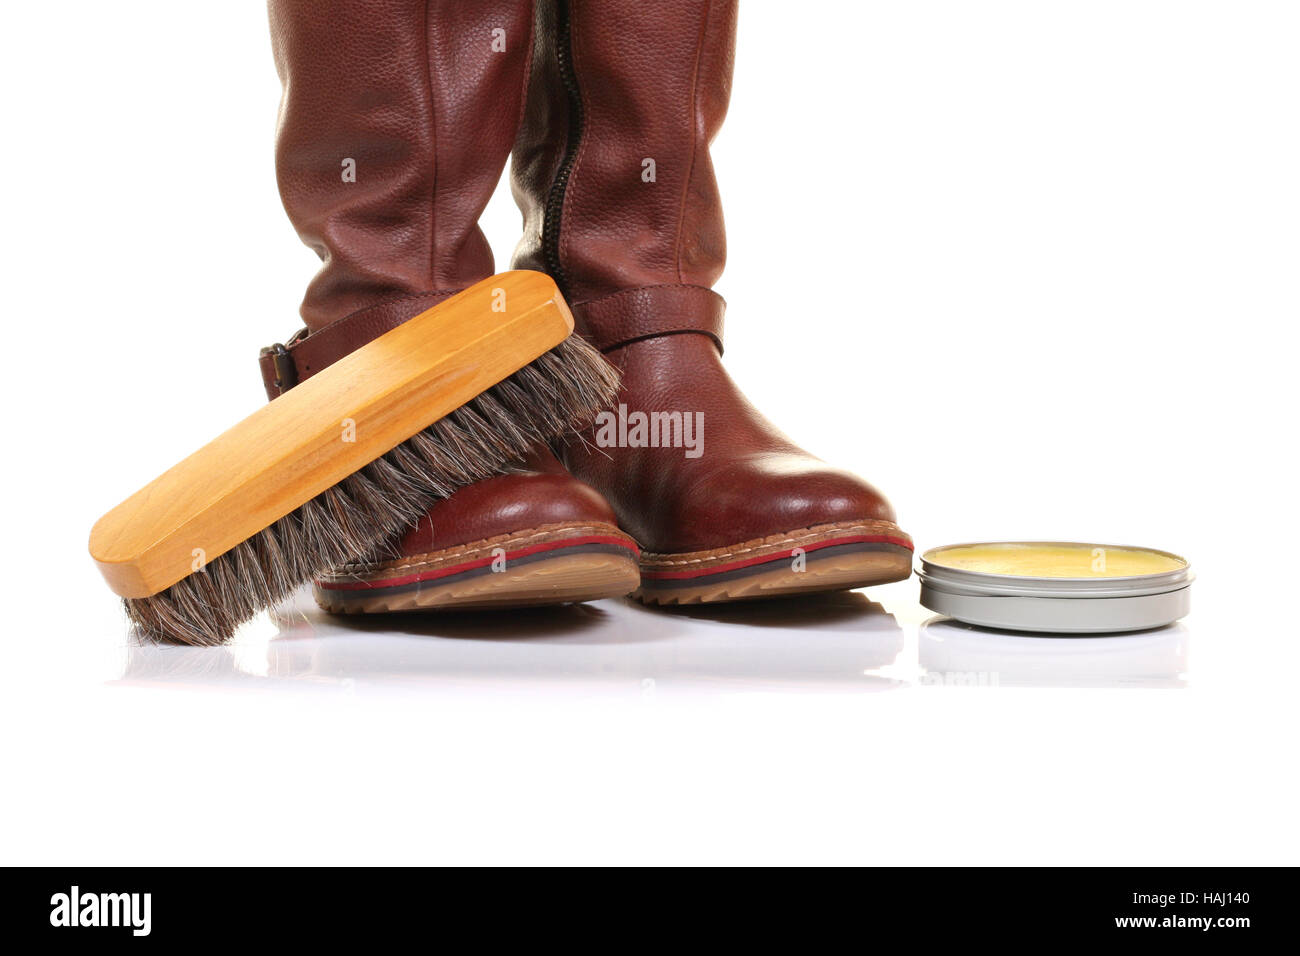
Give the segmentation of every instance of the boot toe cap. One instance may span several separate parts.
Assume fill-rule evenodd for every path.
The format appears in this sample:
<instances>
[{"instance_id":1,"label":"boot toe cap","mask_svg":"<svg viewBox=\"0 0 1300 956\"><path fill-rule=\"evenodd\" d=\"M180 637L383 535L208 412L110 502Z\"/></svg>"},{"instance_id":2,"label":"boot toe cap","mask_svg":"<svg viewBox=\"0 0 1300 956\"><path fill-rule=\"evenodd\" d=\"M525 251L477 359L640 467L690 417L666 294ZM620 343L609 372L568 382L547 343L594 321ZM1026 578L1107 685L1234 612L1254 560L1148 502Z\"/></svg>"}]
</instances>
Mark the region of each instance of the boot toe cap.
<instances>
[{"instance_id":1,"label":"boot toe cap","mask_svg":"<svg viewBox=\"0 0 1300 956\"><path fill-rule=\"evenodd\" d=\"M694 489L689 503L680 510L678 525L662 550L694 551L822 525L856 521L895 521L894 510L881 492L860 477L807 456L792 454L772 454L736 460Z\"/></svg>"},{"instance_id":2,"label":"boot toe cap","mask_svg":"<svg viewBox=\"0 0 1300 956\"><path fill-rule=\"evenodd\" d=\"M437 503L399 543L399 552L405 555L421 554L531 529L563 524L576 525L617 525L615 515L606 501L595 489L565 473L521 473L490 478L462 488L446 499Z\"/></svg>"}]
</instances>

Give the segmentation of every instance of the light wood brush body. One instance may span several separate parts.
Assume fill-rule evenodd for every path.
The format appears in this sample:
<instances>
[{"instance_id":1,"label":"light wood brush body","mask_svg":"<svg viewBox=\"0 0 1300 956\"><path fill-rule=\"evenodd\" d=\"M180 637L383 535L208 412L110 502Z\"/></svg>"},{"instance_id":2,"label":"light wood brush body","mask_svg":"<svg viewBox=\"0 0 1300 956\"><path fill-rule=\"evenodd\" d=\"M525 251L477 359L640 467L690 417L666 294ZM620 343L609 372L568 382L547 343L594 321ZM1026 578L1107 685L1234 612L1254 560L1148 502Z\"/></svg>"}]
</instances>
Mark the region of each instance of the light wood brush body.
<instances>
[{"instance_id":1,"label":"light wood brush body","mask_svg":"<svg viewBox=\"0 0 1300 956\"><path fill-rule=\"evenodd\" d=\"M602 358L572 333L572 318L551 278L539 273L519 271L492 276L386 333L276 398L114 508L91 530L90 551L112 589L126 599L129 616L149 635L194 644L224 640L236 625L328 567L372 553L458 486L495 474L532 446L583 425L612 399L617 377Z\"/></svg>"}]
</instances>

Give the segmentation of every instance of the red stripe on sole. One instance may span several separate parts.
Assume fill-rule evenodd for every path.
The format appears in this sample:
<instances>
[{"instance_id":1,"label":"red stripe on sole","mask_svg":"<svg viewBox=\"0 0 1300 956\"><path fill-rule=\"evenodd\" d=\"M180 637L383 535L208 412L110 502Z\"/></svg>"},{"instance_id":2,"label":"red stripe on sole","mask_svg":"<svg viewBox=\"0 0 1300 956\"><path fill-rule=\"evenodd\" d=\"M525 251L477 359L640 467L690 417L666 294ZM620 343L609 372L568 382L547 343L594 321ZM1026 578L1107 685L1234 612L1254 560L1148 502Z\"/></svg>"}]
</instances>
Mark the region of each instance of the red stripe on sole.
<instances>
[{"instance_id":1,"label":"red stripe on sole","mask_svg":"<svg viewBox=\"0 0 1300 956\"><path fill-rule=\"evenodd\" d=\"M347 591L377 589L400 586L413 583L440 579L490 565L495 558L489 557L434 570L409 574L401 577L345 582L316 582L321 589ZM639 548L628 539L611 536L583 536L539 544L506 552L505 558L506 562L534 554L588 544L607 544L625 548L634 556L639 556Z\"/></svg>"},{"instance_id":2,"label":"red stripe on sole","mask_svg":"<svg viewBox=\"0 0 1300 956\"><path fill-rule=\"evenodd\" d=\"M709 567L704 569L677 571L650 571L642 570L642 578L654 580L675 580L695 578L741 569L782 559L792 555L794 548L788 550L771 552L754 558ZM838 537L821 541L803 548L804 552L808 553L828 547L858 543L888 543L913 552L913 546L911 540L887 535L859 535Z\"/></svg>"}]
</instances>

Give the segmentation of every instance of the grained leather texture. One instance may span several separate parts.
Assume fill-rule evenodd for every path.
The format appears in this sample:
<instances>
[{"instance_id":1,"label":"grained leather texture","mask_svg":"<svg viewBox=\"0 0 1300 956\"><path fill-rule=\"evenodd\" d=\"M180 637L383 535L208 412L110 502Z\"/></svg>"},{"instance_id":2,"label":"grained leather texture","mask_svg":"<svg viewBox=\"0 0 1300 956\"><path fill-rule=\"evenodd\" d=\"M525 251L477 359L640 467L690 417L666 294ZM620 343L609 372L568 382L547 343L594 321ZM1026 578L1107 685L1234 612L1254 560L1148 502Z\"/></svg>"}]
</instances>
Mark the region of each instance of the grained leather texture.
<instances>
[{"instance_id":1,"label":"grained leather texture","mask_svg":"<svg viewBox=\"0 0 1300 956\"><path fill-rule=\"evenodd\" d=\"M301 312L307 332L291 338L286 351L299 381L464 287L494 272L493 256L477 222L503 170L521 120L532 45L533 11L529 0L348 0L269 0L270 25L277 68L283 88L276 147L277 178L285 209L303 241L321 256L322 266L306 293ZM568 475L550 452L542 450L518 471L468 486L435 506L400 544L405 554L420 553L559 522L614 522L612 512L599 493ZM269 398L279 394L274 358L264 354L260 360ZM342 160L356 161L356 182L343 182Z\"/></svg>"},{"instance_id":2,"label":"grained leather texture","mask_svg":"<svg viewBox=\"0 0 1300 956\"><path fill-rule=\"evenodd\" d=\"M493 273L493 255L477 222L500 176L520 123L532 41L532 8L528 0L352 0L342 4L315 0L270 0L268 5L275 62L283 87L276 141L276 173L283 204L301 239L322 258L322 267L309 286L301 308L302 321L313 334L346 317L387 302L386 312L408 318L422 311L419 295L462 288ZM344 181L343 161L355 162L355 182Z\"/></svg>"},{"instance_id":3,"label":"grained leather texture","mask_svg":"<svg viewBox=\"0 0 1300 956\"><path fill-rule=\"evenodd\" d=\"M704 415L703 455L690 459L681 448L593 447L575 443L562 453L567 467L606 496L623 526L648 552L673 553L720 548L755 538L854 519L894 519L891 507L872 485L803 451L762 416L733 383L721 363L721 300L706 293L721 275L725 259L725 229L708 147L725 117L731 89L737 9L735 0L566 0L548 0L540 16L525 117L514 155L514 189L525 216L525 234L516 251L515 266L550 270L570 301L579 331L603 349L624 375L619 401L631 412L679 411ZM556 173L564 184L562 204L556 204ZM646 159L654 160L653 182L644 176ZM830 334L807 326L799 334ZM573 66L566 87L565 56Z\"/></svg>"},{"instance_id":4,"label":"grained leather texture","mask_svg":"<svg viewBox=\"0 0 1300 956\"><path fill-rule=\"evenodd\" d=\"M722 208L707 147L722 123L730 96L737 8L734 2L602 0L538 0L553 11L542 19L524 123L515 153L515 191L524 193L525 233L514 260L519 267L547 269L541 235L546 199L574 120L556 59L565 45L563 25L567 5L568 41L580 97L580 138L563 200L559 246L564 291L571 305L632 288L670 284L712 287L722 272L726 252ZM654 182L645 181L645 161L654 161Z\"/></svg>"}]
</instances>

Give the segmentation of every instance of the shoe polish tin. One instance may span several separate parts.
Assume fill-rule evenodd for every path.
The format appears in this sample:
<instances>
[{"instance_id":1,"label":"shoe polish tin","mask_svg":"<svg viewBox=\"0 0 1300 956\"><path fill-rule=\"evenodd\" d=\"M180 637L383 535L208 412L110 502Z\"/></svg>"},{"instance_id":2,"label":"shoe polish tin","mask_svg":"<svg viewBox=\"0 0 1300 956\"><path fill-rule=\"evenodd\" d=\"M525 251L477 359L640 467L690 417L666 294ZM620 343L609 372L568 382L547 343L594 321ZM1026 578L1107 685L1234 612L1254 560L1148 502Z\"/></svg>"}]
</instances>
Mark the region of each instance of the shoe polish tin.
<instances>
[{"instance_id":1,"label":"shoe polish tin","mask_svg":"<svg viewBox=\"0 0 1300 956\"><path fill-rule=\"evenodd\" d=\"M1144 548L1071 542L991 542L945 546L928 550L920 557L921 605L968 624L1007 630L1075 634L1111 633L1143 630L1167 625L1187 615L1193 578L1188 560L1171 553Z\"/></svg>"}]
</instances>

